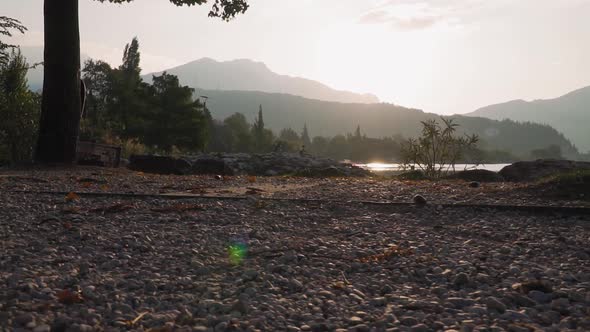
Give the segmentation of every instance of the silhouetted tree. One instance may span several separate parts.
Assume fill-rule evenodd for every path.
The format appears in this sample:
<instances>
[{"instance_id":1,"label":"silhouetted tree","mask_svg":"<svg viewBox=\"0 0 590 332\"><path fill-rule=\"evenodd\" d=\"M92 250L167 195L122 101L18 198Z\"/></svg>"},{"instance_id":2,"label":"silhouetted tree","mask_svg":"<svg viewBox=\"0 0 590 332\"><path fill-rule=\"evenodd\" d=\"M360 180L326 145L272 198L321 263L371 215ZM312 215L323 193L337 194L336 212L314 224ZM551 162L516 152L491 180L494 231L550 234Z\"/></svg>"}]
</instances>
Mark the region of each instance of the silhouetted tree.
<instances>
[{"instance_id":1,"label":"silhouetted tree","mask_svg":"<svg viewBox=\"0 0 590 332\"><path fill-rule=\"evenodd\" d=\"M272 131L270 137L269 137L268 133L269 131L265 129L264 119L263 118L262 105L260 105L259 108L258 116L253 125L252 126L252 134L254 141L254 145L255 145L253 150L257 152L263 152L269 149L272 144Z\"/></svg>"},{"instance_id":2,"label":"silhouetted tree","mask_svg":"<svg viewBox=\"0 0 590 332\"><path fill-rule=\"evenodd\" d=\"M224 125L228 128L226 140L228 143L229 148L231 152L250 152L252 149L252 144L253 140L252 138L250 125L244 115L240 113L235 113L224 120Z\"/></svg>"},{"instance_id":3,"label":"silhouetted tree","mask_svg":"<svg viewBox=\"0 0 590 332\"><path fill-rule=\"evenodd\" d=\"M311 140L309 136L308 129L306 123L305 123L302 131L301 138L302 144L308 149L309 149L311 144Z\"/></svg>"},{"instance_id":4,"label":"silhouetted tree","mask_svg":"<svg viewBox=\"0 0 590 332\"><path fill-rule=\"evenodd\" d=\"M199 100L193 101L192 97L194 90L189 87L180 85L177 77L164 72L161 76L153 76L153 85L148 88L148 96L150 113L145 115L146 126L141 139L147 144L168 152L174 147L184 151L195 151L202 150L206 144L208 135L208 122L204 105Z\"/></svg>"},{"instance_id":5,"label":"silhouetted tree","mask_svg":"<svg viewBox=\"0 0 590 332\"><path fill-rule=\"evenodd\" d=\"M85 139L90 139L94 140L99 139L105 134L105 130L111 132L114 125L113 121L108 113L109 109L110 101L113 97L114 72L110 65L103 61L97 61L90 59L85 62L82 79L84 80L86 88L86 94L85 117L82 121L81 132Z\"/></svg>"},{"instance_id":6,"label":"silhouetted tree","mask_svg":"<svg viewBox=\"0 0 590 332\"><path fill-rule=\"evenodd\" d=\"M355 131L354 137L359 140L361 139L361 132L360 125L357 125L357 127Z\"/></svg>"},{"instance_id":7,"label":"silhouetted tree","mask_svg":"<svg viewBox=\"0 0 590 332\"><path fill-rule=\"evenodd\" d=\"M76 147L79 134L81 101L80 94L80 49L78 0L44 0L44 7L44 75L42 109L36 159L41 162L60 162L71 163L76 159ZM229 20L239 13L244 13L248 7L247 0L214 0L209 17L219 17L225 20ZM203 5L208 0L170 0L175 5L180 6ZM101 2L126 3L134 0L97 0Z\"/></svg>"},{"instance_id":8,"label":"silhouetted tree","mask_svg":"<svg viewBox=\"0 0 590 332\"><path fill-rule=\"evenodd\" d=\"M142 81L141 76L139 43L136 37L130 43L125 46L122 64L118 69L113 72L113 93L114 97L110 101L112 104L110 108L112 113L111 117L117 119L118 128L113 128L116 135L126 138L137 137L141 135L144 127L140 120L145 119L145 114L147 107L145 103L145 96L142 90L145 90L146 86Z\"/></svg>"}]
</instances>

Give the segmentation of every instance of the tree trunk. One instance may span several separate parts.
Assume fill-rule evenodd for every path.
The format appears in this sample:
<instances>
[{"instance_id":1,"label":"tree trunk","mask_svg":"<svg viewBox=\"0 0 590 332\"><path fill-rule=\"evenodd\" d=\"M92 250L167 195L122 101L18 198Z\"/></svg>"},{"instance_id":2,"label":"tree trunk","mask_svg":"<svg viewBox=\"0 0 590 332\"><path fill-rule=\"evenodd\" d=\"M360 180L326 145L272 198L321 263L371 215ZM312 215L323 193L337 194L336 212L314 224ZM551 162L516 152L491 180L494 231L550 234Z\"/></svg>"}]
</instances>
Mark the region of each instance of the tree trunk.
<instances>
[{"instance_id":1,"label":"tree trunk","mask_svg":"<svg viewBox=\"0 0 590 332\"><path fill-rule=\"evenodd\" d=\"M79 132L81 108L80 87L80 47L78 9L78 0L44 0L44 7L45 46L44 53L44 76L41 119L35 159L39 162L73 163L76 159L76 148Z\"/></svg>"}]
</instances>

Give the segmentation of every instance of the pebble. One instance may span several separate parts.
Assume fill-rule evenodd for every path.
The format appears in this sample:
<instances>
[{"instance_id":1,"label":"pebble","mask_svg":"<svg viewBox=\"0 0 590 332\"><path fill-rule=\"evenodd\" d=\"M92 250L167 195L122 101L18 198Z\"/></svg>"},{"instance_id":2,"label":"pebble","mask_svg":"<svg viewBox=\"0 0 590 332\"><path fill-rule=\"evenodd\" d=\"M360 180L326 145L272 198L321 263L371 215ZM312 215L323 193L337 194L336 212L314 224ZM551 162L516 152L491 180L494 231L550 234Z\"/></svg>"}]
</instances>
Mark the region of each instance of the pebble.
<instances>
[{"instance_id":1,"label":"pebble","mask_svg":"<svg viewBox=\"0 0 590 332\"><path fill-rule=\"evenodd\" d=\"M64 199L50 195L9 194L6 179L0 179L0 208L11 223L0 222L6 256L0 251L0 267L7 287L0 305L0 325L19 331L111 331L127 329L127 322L146 312L134 329L163 329L179 331L445 331L520 331L523 322L532 330L590 330L590 272L584 247L590 238L590 231L584 221L572 216L546 216L522 212L475 210L450 208L386 209L354 204L249 200L190 200L179 202L156 198L85 197L67 206L77 207L75 232L63 225L71 216L60 213ZM257 178L254 184L239 176L225 176L222 182L210 177L142 176L141 181L127 181L134 173L121 170L107 170L123 177L107 181L114 191L158 192L168 184L175 191L204 188L212 193L231 187L253 186L267 189L267 183L291 182L312 187L289 191L287 197L353 199L410 201L418 190L438 205L455 201L527 203L493 192L501 189L490 183L476 198L465 183L440 182L408 185L394 180L345 180ZM76 184L64 184L79 171L72 169L72 174L35 189L73 191ZM56 299L63 288L82 292L83 302L64 305ZM132 204L132 209L109 214L92 211L120 204ZM242 246L238 256L230 260L227 246L238 243ZM46 215L57 215L62 220L36 225ZM285 197L281 191L259 194ZM155 212L154 208L171 207L170 212ZM197 205L194 210L175 211L193 204ZM383 255L389 248L399 248ZM47 308L41 303L54 303Z\"/></svg>"},{"instance_id":2,"label":"pebble","mask_svg":"<svg viewBox=\"0 0 590 332\"><path fill-rule=\"evenodd\" d=\"M496 298L494 297L488 297L485 302L487 307L489 311L493 311L501 313L504 313L506 310L506 305Z\"/></svg>"},{"instance_id":3,"label":"pebble","mask_svg":"<svg viewBox=\"0 0 590 332\"><path fill-rule=\"evenodd\" d=\"M463 287L470 283L470 279L468 275L464 273L458 273L454 278L452 282L455 286L459 287Z\"/></svg>"}]
</instances>

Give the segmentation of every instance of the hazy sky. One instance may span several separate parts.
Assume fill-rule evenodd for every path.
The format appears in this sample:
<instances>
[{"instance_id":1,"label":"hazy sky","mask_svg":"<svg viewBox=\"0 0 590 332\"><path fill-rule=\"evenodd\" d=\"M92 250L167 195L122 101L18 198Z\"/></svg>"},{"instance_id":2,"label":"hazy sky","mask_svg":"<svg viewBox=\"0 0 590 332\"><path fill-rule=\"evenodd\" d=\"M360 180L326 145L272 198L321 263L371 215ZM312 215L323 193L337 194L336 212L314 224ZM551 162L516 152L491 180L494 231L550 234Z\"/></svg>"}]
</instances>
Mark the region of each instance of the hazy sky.
<instances>
[{"instance_id":1,"label":"hazy sky","mask_svg":"<svg viewBox=\"0 0 590 332\"><path fill-rule=\"evenodd\" d=\"M535 99L552 98L590 84L590 0L250 0L251 8L246 14L229 23L207 18L208 6L176 8L166 0L140 0L124 5L103 4L89 0L80 0L80 17L82 52L118 65L125 44L135 35L140 40L144 73L164 69L203 57L225 60L248 58L266 63L270 69L278 73L315 79L338 89L374 93L383 101L445 114L468 112L485 105L516 99ZM29 46L42 45L42 0L1 0L0 11L3 15L20 19L30 29L26 35L11 41Z\"/></svg>"}]
</instances>

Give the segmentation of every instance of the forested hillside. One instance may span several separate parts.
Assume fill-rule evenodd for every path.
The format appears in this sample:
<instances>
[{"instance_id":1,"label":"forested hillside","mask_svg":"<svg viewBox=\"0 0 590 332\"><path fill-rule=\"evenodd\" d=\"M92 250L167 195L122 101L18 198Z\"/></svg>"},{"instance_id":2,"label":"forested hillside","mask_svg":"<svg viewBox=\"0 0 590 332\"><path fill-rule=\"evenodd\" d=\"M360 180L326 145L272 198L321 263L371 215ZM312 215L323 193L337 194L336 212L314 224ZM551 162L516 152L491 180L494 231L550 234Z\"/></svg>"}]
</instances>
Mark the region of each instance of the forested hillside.
<instances>
[{"instance_id":1,"label":"forested hillside","mask_svg":"<svg viewBox=\"0 0 590 332\"><path fill-rule=\"evenodd\" d=\"M259 105L263 105L266 124L271 130L278 131L284 128L302 128L306 123L311 136L332 136L354 132L358 125L367 137L382 137L399 136L410 137L418 135L421 128L420 121L440 117L435 114L385 103L373 104L337 103L308 99L290 95L240 91L221 91L197 89L194 95L198 97L206 96L208 108L215 119L223 119L237 112L243 113L249 121L253 121L259 109ZM520 123L508 120L500 121L474 117L454 116L461 132L480 135L481 144L488 149L507 151L523 157L528 156L532 150L546 148L553 145L559 146L564 156L576 157L577 153L572 144L561 134L550 126L530 123Z\"/></svg>"}]
</instances>

